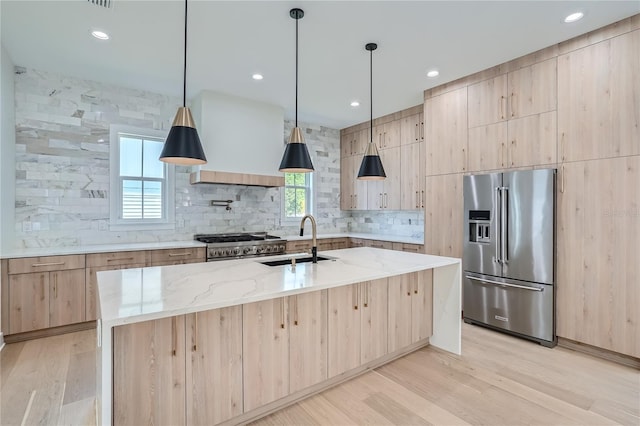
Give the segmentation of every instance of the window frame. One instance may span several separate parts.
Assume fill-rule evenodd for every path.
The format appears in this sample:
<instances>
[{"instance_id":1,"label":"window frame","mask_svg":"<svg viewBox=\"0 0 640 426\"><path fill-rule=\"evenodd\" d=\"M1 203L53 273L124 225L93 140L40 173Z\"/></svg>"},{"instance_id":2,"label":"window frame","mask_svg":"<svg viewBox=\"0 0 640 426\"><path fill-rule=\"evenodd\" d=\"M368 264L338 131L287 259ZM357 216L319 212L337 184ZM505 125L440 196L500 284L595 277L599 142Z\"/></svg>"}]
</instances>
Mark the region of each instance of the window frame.
<instances>
[{"instance_id":1,"label":"window frame","mask_svg":"<svg viewBox=\"0 0 640 426\"><path fill-rule=\"evenodd\" d=\"M109 229L113 231L126 230L166 230L175 229L175 165L163 163L165 175L164 179L156 178L145 178L140 181L157 181L164 182L162 210L164 218L158 219L122 219L120 215L122 208L122 193L121 189L122 179L120 175L120 137L125 136L143 139L165 141L167 136L167 131L134 127L122 125L110 125L110 155L109 159L110 175L110 189L109 193L110 203Z\"/></svg>"},{"instance_id":2,"label":"window frame","mask_svg":"<svg viewBox=\"0 0 640 426\"><path fill-rule=\"evenodd\" d=\"M286 173L285 176L285 184L282 188L281 197L281 223L299 223L302 217L290 217L286 216L286 208L285 204L286 196L285 198L287 188L304 188L306 191L306 210L305 214L314 214L315 210L315 181L313 173L301 173L308 177L308 186L290 185L286 185Z\"/></svg>"}]
</instances>

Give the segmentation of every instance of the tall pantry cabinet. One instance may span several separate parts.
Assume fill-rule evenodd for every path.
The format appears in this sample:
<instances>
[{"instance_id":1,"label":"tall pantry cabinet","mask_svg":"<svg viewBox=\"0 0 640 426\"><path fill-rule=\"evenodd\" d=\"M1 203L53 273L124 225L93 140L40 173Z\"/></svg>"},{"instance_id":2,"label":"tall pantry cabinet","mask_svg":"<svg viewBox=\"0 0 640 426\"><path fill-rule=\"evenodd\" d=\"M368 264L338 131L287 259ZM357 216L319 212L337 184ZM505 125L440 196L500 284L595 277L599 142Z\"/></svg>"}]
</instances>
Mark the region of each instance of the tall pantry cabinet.
<instances>
[{"instance_id":1,"label":"tall pantry cabinet","mask_svg":"<svg viewBox=\"0 0 640 426\"><path fill-rule=\"evenodd\" d=\"M561 341L573 341L640 358L640 289L640 265L635 258L640 248L640 15L636 15L604 28L453 82L425 91L424 117L425 125L425 252L432 254L462 257L463 221L462 176L508 169L557 168L557 284L556 329Z\"/></svg>"}]
</instances>

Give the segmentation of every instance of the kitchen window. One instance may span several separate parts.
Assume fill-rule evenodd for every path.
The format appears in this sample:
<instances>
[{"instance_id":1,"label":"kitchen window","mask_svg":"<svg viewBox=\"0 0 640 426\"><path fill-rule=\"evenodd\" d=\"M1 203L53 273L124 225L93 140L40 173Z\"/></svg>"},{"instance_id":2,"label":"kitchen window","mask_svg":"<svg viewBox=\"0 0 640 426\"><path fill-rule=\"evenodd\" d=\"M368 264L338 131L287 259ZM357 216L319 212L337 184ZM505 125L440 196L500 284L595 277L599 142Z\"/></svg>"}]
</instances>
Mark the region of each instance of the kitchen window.
<instances>
[{"instance_id":1,"label":"kitchen window","mask_svg":"<svg viewBox=\"0 0 640 426\"><path fill-rule=\"evenodd\" d=\"M166 136L166 132L120 126L111 126L110 151L110 168L111 172L110 187L110 230L174 229L174 166L161 162L159 158Z\"/></svg>"},{"instance_id":2,"label":"kitchen window","mask_svg":"<svg viewBox=\"0 0 640 426\"><path fill-rule=\"evenodd\" d=\"M307 214L312 214L313 206L312 173L285 173L285 184L283 198L283 218L286 220L300 218Z\"/></svg>"}]
</instances>

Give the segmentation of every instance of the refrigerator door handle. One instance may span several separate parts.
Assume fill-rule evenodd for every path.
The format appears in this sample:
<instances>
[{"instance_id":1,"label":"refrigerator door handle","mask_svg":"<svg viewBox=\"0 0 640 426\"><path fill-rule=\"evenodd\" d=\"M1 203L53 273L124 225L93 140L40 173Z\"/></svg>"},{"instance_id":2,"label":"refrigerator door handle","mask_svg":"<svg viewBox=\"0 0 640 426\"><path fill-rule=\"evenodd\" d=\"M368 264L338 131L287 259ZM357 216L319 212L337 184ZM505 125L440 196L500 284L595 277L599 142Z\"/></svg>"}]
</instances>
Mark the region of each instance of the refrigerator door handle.
<instances>
[{"instance_id":1,"label":"refrigerator door handle","mask_svg":"<svg viewBox=\"0 0 640 426\"><path fill-rule=\"evenodd\" d=\"M535 291L539 292L543 291L543 288L531 287L513 284L511 284L495 281L483 279L467 275L465 275L466 278L472 280L480 282L498 285L503 286L523 289L531 291Z\"/></svg>"},{"instance_id":2,"label":"refrigerator door handle","mask_svg":"<svg viewBox=\"0 0 640 426\"><path fill-rule=\"evenodd\" d=\"M508 252L508 222L508 209L509 187L501 187L501 229L500 233L501 247L501 260L503 264L507 264L509 259Z\"/></svg>"},{"instance_id":3,"label":"refrigerator door handle","mask_svg":"<svg viewBox=\"0 0 640 426\"><path fill-rule=\"evenodd\" d=\"M500 228L501 224L499 222L501 218L496 219L496 226L494 239L495 243L495 254L496 252L495 260L497 263L501 263L501 258L500 254L501 244L500 245L501 235ZM501 205L500 194L500 187L495 187L495 197L494 210L497 214L498 210L498 206Z\"/></svg>"}]
</instances>

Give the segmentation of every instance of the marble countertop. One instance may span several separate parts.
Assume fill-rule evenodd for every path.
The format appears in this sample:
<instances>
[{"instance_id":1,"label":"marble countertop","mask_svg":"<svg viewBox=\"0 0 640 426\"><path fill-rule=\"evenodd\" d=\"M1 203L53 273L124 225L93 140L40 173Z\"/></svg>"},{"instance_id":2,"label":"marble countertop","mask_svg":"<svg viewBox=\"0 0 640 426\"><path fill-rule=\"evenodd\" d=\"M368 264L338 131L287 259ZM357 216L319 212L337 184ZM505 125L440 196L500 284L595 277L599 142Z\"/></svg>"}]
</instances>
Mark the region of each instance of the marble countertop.
<instances>
[{"instance_id":1,"label":"marble countertop","mask_svg":"<svg viewBox=\"0 0 640 426\"><path fill-rule=\"evenodd\" d=\"M22 248L10 249L3 251L0 255L0 259L20 258L27 257L84 254L126 251L200 247L206 247L206 244L192 240L184 240L184 241L128 243L76 246L54 247ZM415 238L380 234L356 233L338 233L328 234L320 233L317 239L334 238L357 238L375 240L416 244L423 244L423 240ZM311 230L307 228L305 236L301 237L297 235L285 235L276 232L271 233L289 241L306 240L311 238Z\"/></svg>"},{"instance_id":2,"label":"marble countertop","mask_svg":"<svg viewBox=\"0 0 640 426\"><path fill-rule=\"evenodd\" d=\"M125 251L148 250L169 249L199 247L206 247L206 244L193 240L187 240L183 241L158 242L136 243L107 244L99 245L72 246L58 247L25 248L5 250L0 256L3 259L29 257L62 255L83 254L113 252Z\"/></svg>"},{"instance_id":3,"label":"marble countertop","mask_svg":"<svg viewBox=\"0 0 640 426\"><path fill-rule=\"evenodd\" d=\"M290 265L272 267L261 264L266 260L289 259L291 255L232 260L215 262L98 272L99 302L102 327L108 327L231 306L324 289L460 263L460 259L372 248L353 248L323 252L319 255L333 258L316 263L298 263L293 270Z\"/></svg>"}]
</instances>

